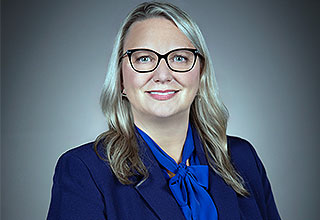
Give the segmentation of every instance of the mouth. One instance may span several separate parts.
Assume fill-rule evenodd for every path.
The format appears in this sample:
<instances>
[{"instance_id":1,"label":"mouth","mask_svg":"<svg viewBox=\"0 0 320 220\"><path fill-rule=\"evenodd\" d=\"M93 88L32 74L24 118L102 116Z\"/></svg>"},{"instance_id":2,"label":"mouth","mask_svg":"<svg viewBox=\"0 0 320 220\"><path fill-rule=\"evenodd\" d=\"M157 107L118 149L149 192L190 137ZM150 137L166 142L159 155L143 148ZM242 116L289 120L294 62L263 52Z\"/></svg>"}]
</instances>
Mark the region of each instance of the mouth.
<instances>
[{"instance_id":1,"label":"mouth","mask_svg":"<svg viewBox=\"0 0 320 220\"><path fill-rule=\"evenodd\" d=\"M180 91L178 90L152 90L148 91L145 91L150 94L163 95L175 94L176 93Z\"/></svg>"},{"instance_id":2,"label":"mouth","mask_svg":"<svg viewBox=\"0 0 320 220\"><path fill-rule=\"evenodd\" d=\"M146 93L148 93L152 98L157 100L159 101L163 101L168 100L174 97L180 90L149 90L151 91L146 91Z\"/></svg>"}]
</instances>

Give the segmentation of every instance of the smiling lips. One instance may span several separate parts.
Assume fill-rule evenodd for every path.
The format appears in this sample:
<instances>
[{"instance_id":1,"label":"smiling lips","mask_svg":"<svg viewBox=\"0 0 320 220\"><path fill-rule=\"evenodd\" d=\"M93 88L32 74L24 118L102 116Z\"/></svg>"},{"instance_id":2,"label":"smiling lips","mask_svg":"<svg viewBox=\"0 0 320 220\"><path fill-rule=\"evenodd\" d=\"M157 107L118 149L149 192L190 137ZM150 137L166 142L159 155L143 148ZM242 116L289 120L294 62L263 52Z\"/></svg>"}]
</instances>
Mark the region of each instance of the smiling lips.
<instances>
[{"instance_id":1,"label":"smiling lips","mask_svg":"<svg viewBox=\"0 0 320 220\"><path fill-rule=\"evenodd\" d=\"M148 94L153 98L160 101L168 100L175 96L179 91L180 90L150 90L152 91L147 91Z\"/></svg>"}]
</instances>

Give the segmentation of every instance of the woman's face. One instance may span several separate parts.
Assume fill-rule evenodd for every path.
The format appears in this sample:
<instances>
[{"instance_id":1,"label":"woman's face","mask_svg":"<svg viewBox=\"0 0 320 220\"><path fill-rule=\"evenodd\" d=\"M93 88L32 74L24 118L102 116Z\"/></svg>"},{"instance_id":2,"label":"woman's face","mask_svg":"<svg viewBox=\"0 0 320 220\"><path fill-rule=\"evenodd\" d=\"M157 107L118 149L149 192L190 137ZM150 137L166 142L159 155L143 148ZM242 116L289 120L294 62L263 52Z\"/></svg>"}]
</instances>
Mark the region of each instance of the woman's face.
<instances>
[{"instance_id":1,"label":"woman's face","mask_svg":"<svg viewBox=\"0 0 320 220\"><path fill-rule=\"evenodd\" d=\"M146 117L153 118L165 118L172 117L183 114L189 115L190 107L198 90L200 78L200 61L198 57L195 64L190 71L182 73L171 71L163 58L158 66L154 71L146 73L137 73L131 66L127 55L122 61L123 87L131 106L135 122L145 119ZM179 48L195 48L187 37L170 21L164 18L152 18L146 20L135 22L130 28L124 42L124 51L127 51L128 49L145 48L153 50L161 54L165 54L169 51Z\"/></svg>"}]
</instances>

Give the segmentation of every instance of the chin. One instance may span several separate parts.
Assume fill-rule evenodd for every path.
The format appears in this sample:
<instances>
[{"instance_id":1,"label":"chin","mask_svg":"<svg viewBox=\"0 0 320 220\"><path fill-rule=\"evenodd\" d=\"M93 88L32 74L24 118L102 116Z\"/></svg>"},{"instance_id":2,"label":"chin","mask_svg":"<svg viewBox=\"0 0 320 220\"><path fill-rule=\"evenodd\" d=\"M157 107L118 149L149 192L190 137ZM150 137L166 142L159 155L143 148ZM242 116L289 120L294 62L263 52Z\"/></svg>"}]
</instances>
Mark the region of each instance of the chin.
<instances>
[{"instance_id":1,"label":"chin","mask_svg":"<svg viewBox=\"0 0 320 220\"><path fill-rule=\"evenodd\" d=\"M159 118L163 118L163 119L172 117L176 114L168 113L159 113L157 114L153 114L153 116Z\"/></svg>"},{"instance_id":2,"label":"chin","mask_svg":"<svg viewBox=\"0 0 320 220\"><path fill-rule=\"evenodd\" d=\"M149 115L155 117L163 118L167 118L172 116L176 114L175 113L174 111L158 111L160 110L156 111L149 112Z\"/></svg>"},{"instance_id":3,"label":"chin","mask_svg":"<svg viewBox=\"0 0 320 220\"><path fill-rule=\"evenodd\" d=\"M153 111L152 112L151 110L149 114L155 117L162 118L170 118L178 115L185 112L185 113L189 114L188 113L187 109L172 109L164 108L166 109L158 108L157 109L153 109Z\"/></svg>"}]
</instances>

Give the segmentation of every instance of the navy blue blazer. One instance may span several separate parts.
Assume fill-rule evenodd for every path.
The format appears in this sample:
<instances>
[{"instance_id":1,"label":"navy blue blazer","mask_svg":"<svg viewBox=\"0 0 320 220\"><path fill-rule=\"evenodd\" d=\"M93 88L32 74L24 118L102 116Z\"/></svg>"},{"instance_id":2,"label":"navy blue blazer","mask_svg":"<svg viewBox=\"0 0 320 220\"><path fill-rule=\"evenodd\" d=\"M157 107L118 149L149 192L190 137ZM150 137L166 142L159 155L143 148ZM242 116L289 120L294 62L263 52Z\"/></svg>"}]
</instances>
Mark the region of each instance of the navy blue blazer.
<instances>
[{"instance_id":1,"label":"navy blue blazer","mask_svg":"<svg viewBox=\"0 0 320 220\"><path fill-rule=\"evenodd\" d=\"M97 156L93 149L93 142L81 146L68 151L61 156L57 163L54 176L51 201L47 219L52 220L134 220L149 219L174 220L185 219L181 210L170 190L167 182L158 164L151 151L144 141L140 141L139 145L142 153L142 158L149 171L150 175L146 181L140 185L122 185L112 172L108 164ZM240 219L265 220L275 220L280 219L265 169L256 152L250 143L238 137L227 136L228 148L232 162L237 170L244 179L250 195L248 198L239 195L218 175L210 168L209 177L209 192L217 208L219 220L236 220ZM199 138L193 131L196 152L201 164L208 164Z\"/></svg>"}]
</instances>

